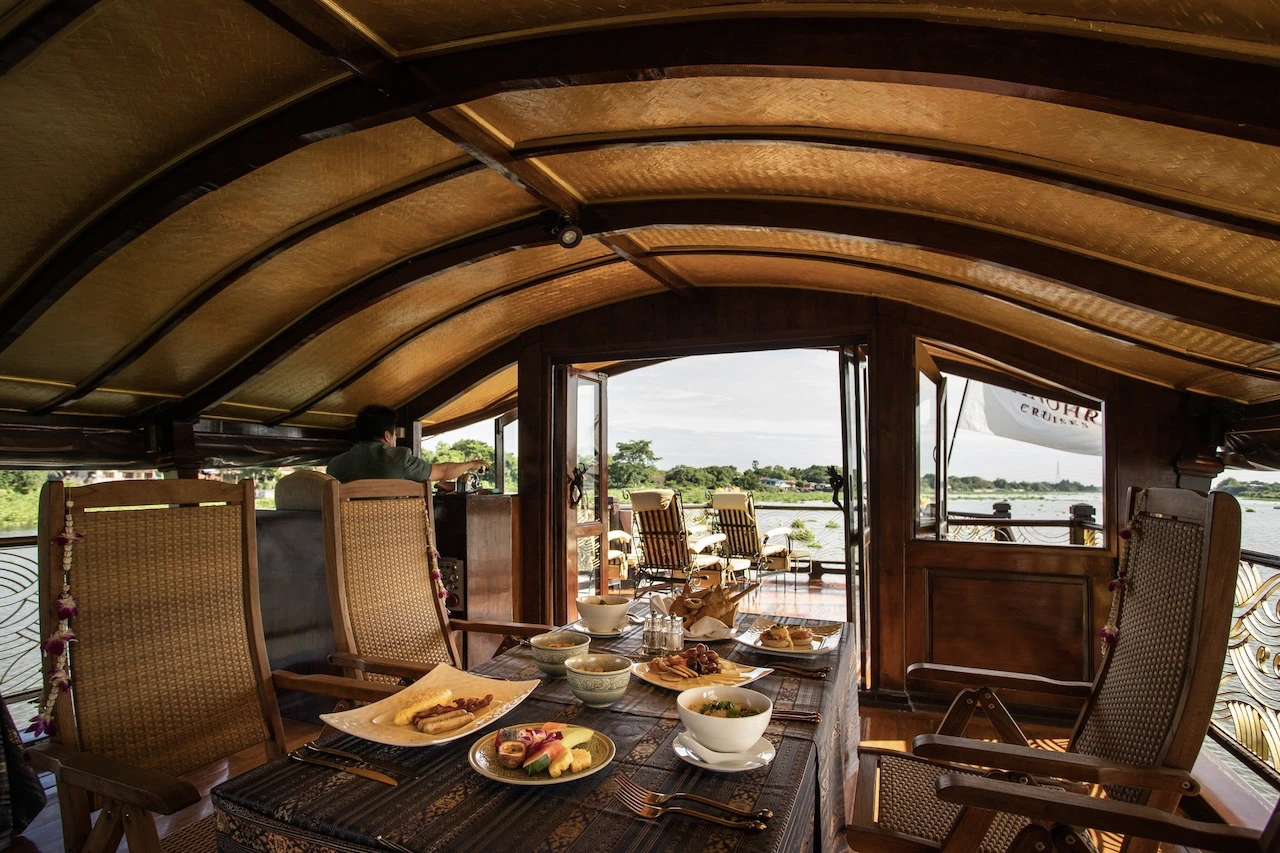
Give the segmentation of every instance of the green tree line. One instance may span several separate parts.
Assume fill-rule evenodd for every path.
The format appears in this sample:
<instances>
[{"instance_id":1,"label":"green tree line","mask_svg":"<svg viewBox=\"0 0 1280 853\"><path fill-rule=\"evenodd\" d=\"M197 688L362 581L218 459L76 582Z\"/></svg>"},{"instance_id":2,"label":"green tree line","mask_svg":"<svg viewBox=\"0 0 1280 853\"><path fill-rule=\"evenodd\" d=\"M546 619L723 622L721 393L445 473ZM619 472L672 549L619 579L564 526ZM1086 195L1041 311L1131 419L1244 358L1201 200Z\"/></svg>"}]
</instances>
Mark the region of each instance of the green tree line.
<instances>
[{"instance_id":1,"label":"green tree line","mask_svg":"<svg viewBox=\"0 0 1280 853\"><path fill-rule=\"evenodd\" d=\"M1257 481L1244 482L1233 478L1227 478L1216 486L1217 490L1225 491L1240 498L1246 498L1272 500L1280 499L1280 483L1269 483Z\"/></svg>"},{"instance_id":2,"label":"green tree line","mask_svg":"<svg viewBox=\"0 0 1280 853\"><path fill-rule=\"evenodd\" d=\"M825 485L828 479L827 465L813 465L802 468L789 468L777 465L761 466L758 461L753 461L750 469L742 470L730 465L695 466L677 465L664 470L656 464L662 459L654 453L651 440L638 440L627 442L618 442L608 464L609 487L616 489L629 489L657 486L679 489L684 493L701 491L706 492L732 487L749 491L759 490L765 479L793 480L799 486L805 483Z\"/></svg>"},{"instance_id":3,"label":"green tree line","mask_svg":"<svg viewBox=\"0 0 1280 853\"><path fill-rule=\"evenodd\" d=\"M1012 481L1002 478L990 480L976 476L947 476L948 493L999 492L1045 493L1062 493L1101 492L1101 486L1083 484L1073 480L1063 479L1055 482L1041 481ZM934 486L935 478L933 474L927 474L920 478L922 485L931 490Z\"/></svg>"}]
</instances>

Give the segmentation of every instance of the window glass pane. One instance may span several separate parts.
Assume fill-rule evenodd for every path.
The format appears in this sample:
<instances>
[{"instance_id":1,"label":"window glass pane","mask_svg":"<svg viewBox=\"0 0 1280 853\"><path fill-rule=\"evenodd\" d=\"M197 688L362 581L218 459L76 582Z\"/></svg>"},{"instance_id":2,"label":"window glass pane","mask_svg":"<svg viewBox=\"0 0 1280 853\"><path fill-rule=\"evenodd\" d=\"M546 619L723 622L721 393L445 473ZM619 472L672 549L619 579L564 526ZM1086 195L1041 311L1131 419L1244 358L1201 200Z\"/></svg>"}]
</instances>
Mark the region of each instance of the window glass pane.
<instances>
[{"instance_id":1,"label":"window glass pane","mask_svg":"<svg viewBox=\"0 0 1280 853\"><path fill-rule=\"evenodd\" d=\"M582 495L577 507L577 519L579 523L599 520L599 499L600 449L598 441L600 422L600 387L596 382L580 381L578 385L577 418L577 438L578 468L582 473Z\"/></svg>"},{"instance_id":2,"label":"window glass pane","mask_svg":"<svg viewBox=\"0 0 1280 853\"><path fill-rule=\"evenodd\" d=\"M510 423L503 429L504 457L505 466L503 491L508 494L518 493L519 489L518 454L519 442L519 420Z\"/></svg>"},{"instance_id":3,"label":"window glass pane","mask_svg":"<svg viewBox=\"0 0 1280 853\"><path fill-rule=\"evenodd\" d=\"M937 424L937 387L930 377L923 373L918 373L917 425L917 535L932 538L937 535L937 523L938 492L935 471Z\"/></svg>"}]
</instances>

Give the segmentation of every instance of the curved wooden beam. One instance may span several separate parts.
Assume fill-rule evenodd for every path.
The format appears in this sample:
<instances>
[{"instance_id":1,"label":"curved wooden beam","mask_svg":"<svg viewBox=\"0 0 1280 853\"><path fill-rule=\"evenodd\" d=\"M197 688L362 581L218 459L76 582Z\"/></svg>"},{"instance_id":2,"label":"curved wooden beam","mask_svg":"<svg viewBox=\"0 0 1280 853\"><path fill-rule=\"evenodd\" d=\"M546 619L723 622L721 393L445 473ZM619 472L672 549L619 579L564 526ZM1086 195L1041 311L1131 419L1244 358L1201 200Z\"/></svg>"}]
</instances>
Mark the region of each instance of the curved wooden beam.
<instances>
[{"instance_id":1,"label":"curved wooden beam","mask_svg":"<svg viewBox=\"0 0 1280 853\"><path fill-rule=\"evenodd\" d=\"M92 8L99 0L21 0L0 18L0 74L4 74L17 65L51 39L82 14Z\"/></svg>"},{"instance_id":2,"label":"curved wooden beam","mask_svg":"<svg viewBox=\"0 0 1280 853\"><path fill-rule=\"evenodd\" d=\"M0 307L0 351L4 350L80 279L118 249L182 207L261 166L307 144L414 114L420 105L377 93L361 82L348 80L331 86L310 97L290 105L216 141L128 195L73 235L58 252L24 278L14 293Z\"/></svg>"},{"instance_id":3,"label":"curved wooden beam","mask_svg":"<svg viewBox=\"0 0 1280 853\"><path fill-rule=\"evenodd\" d=\"M436 166L358 199L344 202L284 232L222 271L143 335L74 387L33 410L32 414L46 414L83 397L137 360L201 308L244 276L309 238L339 223L387 204L449 179L483 168L470 157L461 157Z\"/></svg>"},{"instance_id":4,"label":"curved wooden beam","mask_svg":"<svg viewBox=\"0 0 1280 853\"><path fill-rule=\"evenodd\" d=\"M651 251L650 256L667 257L711 255L779 258L823 262L905 276L974 293L1049 317L1116 341L1215 369L1272 381L1280 380L1280 368L1255 367L1195 353L1099 324L1065 311L1046 306L1013 294L987 289L962 280L923 271L908 266L828 253L778 249L701 246L680 246Z\"/></svg>"},{"instance_id":5,"label":"curved wooden beam","mask_svg":"<svg viewBox=\"0 0 1280 853\"><path fill-rule=\"evenodd\" d=\"M624 262L619 256L610 255L597 257L522 280L477 296L454 307L437 317L418 325L389 342L342 377L284 414L271 418L265 422L269 427L298 416L329 396L347 387L365 375L384 359L419 336L463 313L488 302L567 275Z\"/></svg>"},{"instance_id":6,"label":"curved wooden beam","mask_svg":"<svg viewBox=\"0 0 1280 853\"><path fill-rule=\"evenodd\" d=\"M347 287L281 330L216 378L179 401L158 407L176 420L189 420L226 399L241 386L323 332L373 303L389 296L425 277L449 268L470 264L491 256L516 249L550 244L556 242L550 230L558 221L554 215L544 213L519 219L409 256L394 265Z\"/></svg>"},{"instance_id":7,"label":"curved wooden beam","mask_svg":"<svg viewBox=\"0 0 1280 853\"><path fill-rule=\"evenodd\" d=\"M419 420L427 414L465 391L470 387L518 361L521 348L517 338L493 349L427 388L403 406L413 420Z\"/></svg>"},{"instance_id":8,"label":"curved wooden beam","mask_svg":"<svg viewBox=\"0 0 1280 853\"><path fill-rule=\"evenodd\" d=\"M831 233L922 248L971 260L1008 267L1082 291L1100 295L1149 312L1264 343L1280 343L1280 306L1192 285L1102 259L971 224L940 220L918 212L862 208L857 205L777 197L699 197L628 200L597 204L584 209L582 224L587 233L626 231L659 224L673 226L748 226Z\"/></svg>"},{"instance_id":9,"label":"curved wooden beam","mask_svg":"<svg viewBox=\"0 0 1280 853\"><path fill-rule=\"evenodd\" d=\"M993 148L937 140L848 129L795 126L704 126L694 127L656 128L570 135L529 140L514 146L511 157L520 160L616 148L750 141L795 144L893 156L972 168L1045 184L1132 205L1169 215L1280 242L1280 214L1247 208L1158 186L1121 179L1106 173Z\"/></svg>"}]
</instances>

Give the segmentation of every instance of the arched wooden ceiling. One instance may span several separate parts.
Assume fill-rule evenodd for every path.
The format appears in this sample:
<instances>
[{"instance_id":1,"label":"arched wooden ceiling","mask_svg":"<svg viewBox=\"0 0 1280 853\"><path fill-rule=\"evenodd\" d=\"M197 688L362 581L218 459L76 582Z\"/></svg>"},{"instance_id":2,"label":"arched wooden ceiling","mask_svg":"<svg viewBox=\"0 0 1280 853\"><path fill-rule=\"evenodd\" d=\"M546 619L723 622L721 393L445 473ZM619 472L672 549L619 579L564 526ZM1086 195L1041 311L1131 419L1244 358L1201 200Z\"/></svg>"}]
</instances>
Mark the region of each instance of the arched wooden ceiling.
<instances>
[{"instance_id":1,"label":"arched wooden ceiling","mask_svg":"<svg viewBox=\"0 0 1280 853\"><path fill-rule=\"evenodd\" d=\"M41 416L202 417L339 428L366 402L408 403L475 360L491 359L525 330L584 310L669 289L757 285L836 290L919 304L1147 381L1253 404L1280 398L1280 7L1267 0L1027 0L776 3L645 0L611 5L545 0L442 4L425 0L0 0L0 410ZM495 362L473 394L477 407L497 407L511 395L515 373ZM567 215L590 235L571 251L556 245L552 228ZM466 414L455 400L435 420Z\"/></svg>"}]
</instances>

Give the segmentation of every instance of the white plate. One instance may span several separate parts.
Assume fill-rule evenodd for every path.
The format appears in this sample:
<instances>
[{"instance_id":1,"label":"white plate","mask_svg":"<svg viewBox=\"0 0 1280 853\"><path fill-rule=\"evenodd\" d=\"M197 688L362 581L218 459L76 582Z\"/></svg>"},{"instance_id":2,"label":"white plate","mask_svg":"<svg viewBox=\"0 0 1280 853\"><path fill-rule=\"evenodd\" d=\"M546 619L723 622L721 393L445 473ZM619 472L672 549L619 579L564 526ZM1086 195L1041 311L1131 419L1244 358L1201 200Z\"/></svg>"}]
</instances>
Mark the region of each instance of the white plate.
<instances>
[{"instance_id":1,"label":"white plate","mask_svg":"<svg viewBox=\"0 0 1280 853\"><path fill-rule=\"evenodd\" d=\"M337 730L374 742L396 746L417 747L443 744L471 734L497 720L513 709L541 683L537 680L516 682L482 677L441 664L427 675L398 693L377 702L344 712L323 714L319 717ZM491 703L480 711L475 720L455 730L439 734L426 734L409 725L394 725L390 721L401 707L428 691L442 688L451 690L454 698L468 697L481 698L489 693L493 695Z\"/></svg>"},{"instance_id":2,"label":"white plate","mask_svg":"<svg viewBox=\"0 0 1280 853\"><path fill-rule=\"evenodd\" d=\"M632 665L632 672L636 677L653 685L676 691L681 691L696 687L713 686L713 683L700 678L689 678L676 682L666 681L655 675L651 675L647 670L648 662L638 662ZM742 686L758 680L772 673L773 669L762 667L750 667L740 664L735 664L739 670L739 677L732 683L716 682L717 686Z\"/></svg>"},{"instance_id":3,"label":"white plate","mask_svg":"<svg viewBox=\"0 0 1280 853\"><path fill-rule=\"evenodd\" d=\"M747 751L740 754L742 758L741 762L710 763L703 760L691 749L682 742L684 738L692 738L691 734L686 731L681 731L673 743L673 749L677 756L688 763L709 771L725 773L736 773L768 766L776 756L776 750L766 738L762 737Z\"/></svg>"},{"instance_id":4,"label":"white plate","mask_svg":"<svg viewBox=\"0 0 1280 853\"><path fill-rule=\"evenodd\" d=\"M595 632L590 629L583 620L580 619L567 626L570 629L587 635L594 638L609 639L615 639L621 637L628 630L626 625L614 632Z\"/></svg>"},{"instance_id":5,"label":"white plate","mask_svg":"<svg viewBox=\"0 0 1280 853\"><path fill-rule=\"evenodd\" d=\"M758 652L782 656L811 657L830 652L838 648L841 636L841 629L827 635L814 635L808 648L782 649L765 646L760 643L760 635L775 623L767 619L757 619L751 626L734 635L733 640Z\"/></svg>"},{"instance_id":6,"label":"white plate","mask_svg":"<svg viewBox=\"0 0 1280 853\"><path fill-rule=\"evenodd\" d=\"M565 774L558 778L543 774L530 777L522 768L509 769L498 763L495 743L498 732L487 734L478 739L469 750L468 759L471 766L479 773L493 780L509 784L531 786L553 785L584 778L602 769L611 762L616 753L616 748L612 740L602 733L593 730L592 739L580 746L590 751L593 759L592 766L575 774ZM537 727L543 723L525 723L520 726Z\"/></svg>"}]
</instances>

